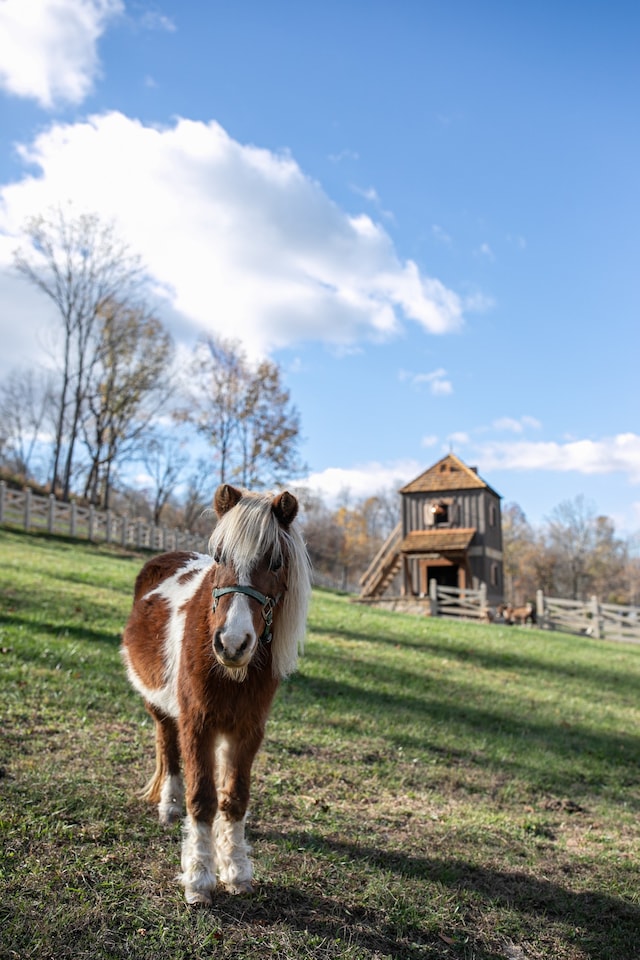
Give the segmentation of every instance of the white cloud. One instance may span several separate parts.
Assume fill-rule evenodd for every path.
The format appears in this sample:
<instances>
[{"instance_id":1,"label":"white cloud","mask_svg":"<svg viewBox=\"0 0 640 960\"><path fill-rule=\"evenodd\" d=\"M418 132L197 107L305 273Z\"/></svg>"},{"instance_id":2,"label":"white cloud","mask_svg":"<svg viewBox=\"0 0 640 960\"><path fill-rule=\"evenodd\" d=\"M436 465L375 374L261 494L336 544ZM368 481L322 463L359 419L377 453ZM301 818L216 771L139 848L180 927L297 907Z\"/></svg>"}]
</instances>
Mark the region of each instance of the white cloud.
<instances>
[{"instance_id":1,"label":"white cloud","mask_svg":"<svg viewBox=\"0 0 640 960\"><path fill-rule=\"evenodd\" d=\"M492 427L499 431L506 431L520 434L524 432L525 428L540 429L541 424L536 418L526 415L517 419L509 417L502 417L493 421Z\"/></svg>"},{"instance_id":2,"label":"white cloud","mask_svg":"<svg viewBox=\"0 0 640 960\"><path fill-rule=\"evenodd\" d=\"M401 262L386 231L366 215L351 217L330 200L317 183L305 175L287 152L278 154L233 140L220 125L179 119L169 128L155 128L115 112L70 125L54 124L19 152L24 162L40 172L0 189L0 258L16 246L20 227L29 214L45 212L53 204L72 197L75 210L90 210L115 223L134 251L139 252L174 312L186 319L193 332L215 332L241 339L254 354L311 339L347 347L365 338L385 339L398 333L408 317L429 333L447 333L463 323L460 298L435 279L423 275L413 261Z\"/></svg>"},{"instance_id":3,"label":"white cloud","mask_svg":"<svg viewBox=\"0 0 640 960\"><path fill-rule=\"evenodd\" d=\"M627 475L632 483L640 483L640 436L631 432L597 440L576 440L563 443L518 441L510 443L505 442L484 444L475 449L485 471L502 469L517 470L549 470L562 472L573 471L588 475L619 472Z\"/></svg>"},{"instance_id":4,"label":"white cloud","mask_svg":"<svg viewBox=\"0 0 640 960\"><path fill-rule=\"evenodd\" d=\"M529 427L533 429L538 430L542 428L542 423L536 418L531 416L525 415L520 418L520 421L524 427Z\"/></svg>"},{"instance_id":5,"label":"white cloud","mask_svg":"<svg viewBox=\"0 0 640 960\"><path fill-rule=\"evenodd\" d=\"M151 31L159 31L171 33L176 32L175 22L169 17L154 10L149 10L144 12L140 18L140 25L145 29Z\"/></svg>"},{"instance_id":6,"label":"white cloud","mask_svg":"<svg viewBox=\"0 0 640 960\"><path fill-rule=\"evenodd\" d=\"M438 224L432 224L432 233L436 240L437 240L445 246L451 247L453 243L451 236Z\"/></svg>"},{"instance_id":7,"label":"white cloud","mask_svg":"<svg viewBox=\"0 0 640 960\"><path fill-rule=\"evenodd\" d=\"M453 387L451 382L447 377L447 371L443 368L438 369L427 373L414 373L404 370L399 371L399 377L400 381L409 381L413 387L419 387L423 384L427 384L432 394L437 396L450 395L453 391Z\"/></svg>"},{"instance_id":8,"label":"white cloud","mask_svg":"<svg viewBox=\"0 0 640 960\"><path fill-rule=\"evenodd\" d=\"M355 498L372 495L392 488L398 489L416 477L425 469L424 465L414 460L407 460L390 463L371 462L351 468L330 468L309 475L301 484L317 493L330 502L335 503L347 492Z\"/></svg>"},{"instance_id":9,"label":"white cloud","mask_svg":"<svg viewBox=\"0 0 640 960\"><path fill-rule=\"evenodd\" d=\"M483 242L480 246L476 251L476 256L482 258L492 261L496 260L492 249L488 243Z\"/></svg>"},{"instance_id":10,"label":"white cloud","mask_svg":"<svg viewBox=\"0 0 640 960\"><path fill-rule=\"evenodd\" d=\"M36 100L42 107L49 109L62 102L78 104L87 96L99 71L99 64L96 46L109 21L124 12L124 0L1 0L0 5L0 86L12 95Z\"/></svg>"},{"instance_id":11,"label":"white cloud","mask_svg":"<svg viewBox=\"0 0 640 960\"><path fill-rule=\"evenodd\" d=\"M469 443L470 437L465 431L461 431L451 433L447 437L447 442L452 446L463 446Z\"/></svg>"}]
</instances>

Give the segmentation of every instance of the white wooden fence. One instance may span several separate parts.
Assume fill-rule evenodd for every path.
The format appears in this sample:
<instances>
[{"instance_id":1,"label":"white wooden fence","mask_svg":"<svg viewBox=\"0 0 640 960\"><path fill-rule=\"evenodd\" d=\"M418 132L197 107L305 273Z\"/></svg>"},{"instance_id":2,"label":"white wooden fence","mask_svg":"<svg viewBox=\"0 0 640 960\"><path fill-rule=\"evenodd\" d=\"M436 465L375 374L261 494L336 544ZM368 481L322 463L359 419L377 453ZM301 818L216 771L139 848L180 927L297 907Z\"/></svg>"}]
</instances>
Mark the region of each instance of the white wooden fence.
<instances>
[{"instance_id":1,"label":"white wooden fence","mask_svg":"<svg viewBox=\"0 0 640 960\"><path fill-rule=\"evenodd\" d=\"M5 481L0 481L0 524L17 526L27 531L40 531L98 542L117 544L125 548L145 549L157 552L177 550L207 551L207 537L152 524L142 519L118 515L111 511L100 511L92 507L79 506L75 502L65 503L58 501L53 495L48 497L34 494L29 490L16 490L8 487Z\"/></svg>"}]
</instances>

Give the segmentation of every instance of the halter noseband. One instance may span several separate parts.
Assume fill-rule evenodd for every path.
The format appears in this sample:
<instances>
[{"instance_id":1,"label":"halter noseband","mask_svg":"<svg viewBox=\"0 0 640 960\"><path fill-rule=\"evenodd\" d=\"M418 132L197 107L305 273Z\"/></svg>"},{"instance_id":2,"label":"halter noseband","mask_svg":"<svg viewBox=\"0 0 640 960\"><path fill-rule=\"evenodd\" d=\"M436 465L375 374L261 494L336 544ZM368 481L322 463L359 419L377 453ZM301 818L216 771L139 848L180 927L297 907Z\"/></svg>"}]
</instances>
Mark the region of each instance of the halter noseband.
<instances>
[{"instance_id":1,"label":"halter noseband","mask_svg":"<svg viewBox=\"0 0 640 960\"><path fill-rule=\"evenodd\" d=\"M281 596L274 598L264 595L250 586L237 584L232 586L213 589L213 598L212 609L215 614L217 607L219 598L224 595L232 593L238 593L246 595L258 601L262 606L262 614L265 624L265 629L260 637L260 641L266 644L270 643L272 639L272 633L271 629L273 620L273 611Z\"/></svg>"}]
</instances>

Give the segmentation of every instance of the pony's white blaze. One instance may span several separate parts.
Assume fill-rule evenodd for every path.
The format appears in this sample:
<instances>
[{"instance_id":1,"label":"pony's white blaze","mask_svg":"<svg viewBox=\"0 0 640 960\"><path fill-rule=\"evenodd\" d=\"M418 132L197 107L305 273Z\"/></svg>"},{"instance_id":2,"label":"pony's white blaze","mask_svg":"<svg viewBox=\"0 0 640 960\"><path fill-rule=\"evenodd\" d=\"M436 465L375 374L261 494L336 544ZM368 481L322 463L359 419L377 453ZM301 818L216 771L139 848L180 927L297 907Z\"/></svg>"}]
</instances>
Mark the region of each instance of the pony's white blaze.
<instances>
[{"instance_id":1,"label":"pony's white blaze","mask_svg":"<svg viewBox=\"0 0 640 960\"><path fill-rule=\"evenodd\" d=\"M255 631L249 597L241 594L234 594L223 626L218 633L221 650L218 646L214 647L217 656L226 667L243 667L250 661L254 653L258 638Z\"/></svg>"}]
</instances>

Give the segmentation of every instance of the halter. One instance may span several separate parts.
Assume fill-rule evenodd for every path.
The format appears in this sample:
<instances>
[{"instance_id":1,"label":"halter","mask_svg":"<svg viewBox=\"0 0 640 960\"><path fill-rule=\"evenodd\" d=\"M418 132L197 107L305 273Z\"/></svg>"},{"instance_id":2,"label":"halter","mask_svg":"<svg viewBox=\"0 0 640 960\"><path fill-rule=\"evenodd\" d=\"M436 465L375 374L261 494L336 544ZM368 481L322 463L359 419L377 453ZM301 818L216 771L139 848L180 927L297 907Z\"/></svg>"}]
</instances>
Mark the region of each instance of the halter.
<instances>
[{"instance_id":1,"label":"halter","mask_svg":"<svg viewBox=\"0 0 640 960\"><path fill-rule=\"evenodd\" d=\"M273 611L280 598L280 594L275 598L264 595L250 586L237 584L232 586L213 589L213 598L212 609L215 614L217 607L219 598L224 595L232 593L238 593L246 595L258 601L262 606L262 615L265 622L265 628L260 638L260 642L267 644L271 642L272 638L272 633L271 629L273 620Z\"/></svg>"}]
</instances>

